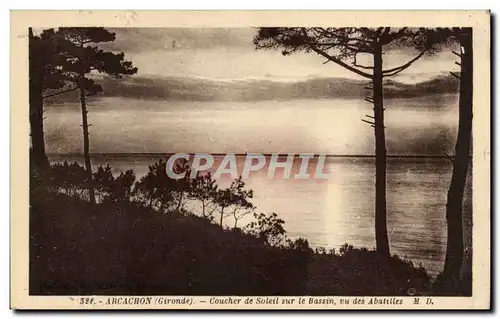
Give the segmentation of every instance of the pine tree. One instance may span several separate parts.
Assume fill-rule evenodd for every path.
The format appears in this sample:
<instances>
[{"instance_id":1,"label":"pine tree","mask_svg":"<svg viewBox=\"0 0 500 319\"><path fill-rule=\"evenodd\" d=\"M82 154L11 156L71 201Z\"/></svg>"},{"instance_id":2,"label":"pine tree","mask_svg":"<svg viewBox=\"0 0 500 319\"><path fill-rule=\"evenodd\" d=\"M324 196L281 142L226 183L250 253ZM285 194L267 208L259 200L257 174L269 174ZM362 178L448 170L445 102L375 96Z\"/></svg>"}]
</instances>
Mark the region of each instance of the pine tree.
<instances>
[{"instance_id":1,"label":"pine tree","mask_svg":"<svg viewBox=\"0 0 500 319\"><path fill-rule=\"evenodd\" d=\"M88 115L86 94L94 95L102 91L102 87L92 79L89 75L97 73L107 74L116 78L121 78L125 75L131 75L137 73L137 68L133 67L131 62L125 61L123 52L118 54L104 51L97 46L100 43L115 41L115 33L109 31L101 27L72 27L70 28L59 28L54 36L58 53L58 57L57 64L61 69L67 81L72 82L79 91L82 119L84 157L90 201L95 204L95 197L92 179L92 170L90 156L89 127L87 113Z\"/></svg>"},{"instance_id":2,"label":"pine tree","mask_svg":"<svg viewBox=\"0 0 500 319\"><path fill-rule=\"evenodd\" d=\"M388 27L370 28L260 28L254 40L257 49L269 49L282 50L283 55L299 52L318 54L326 59L325 63L332 62L362 77L371 80L365 88L373 94L364 99L373 105L373 116L366 115L368 119L362 119L362 121L374 127L376 164L375 228L377 252L388 257L390 253L387 231L386 177L386 151L384 118L383 79L398 74L406 69L426 53L428 49L423 49L420 53L406 63L394 68L383 69L383 58L384 50L399 43L408 42L418 36L418 30L404 28L396 29ZM358 54L368 55L372 57L373 65L360 65L357 60Z\"/></svg>"},{"instance_id":3,"label":"pine tree","mask_svg":"<svg viewBox=\"0 0 500 319\"><path fill-rule=\"evenodd\" d=\"M462 211L462 207L465 188L470 159L472 134L473 104L473 59L472 28L438 28L434 29L422 29L422 33L425 34L424 41L421 45L436 50L440 50L444 47L449 47L458 44L460 48L460 52L451 51L460 59L456 64L460 66L460 74L449 73L460 80L459 95L459 104L458 133L454 153L452 175L447 197L446 211L447 229L447 244L445 262L441 279L445 288L454 290L459 281L464 253Z\"/></svg>"},{"instance_id":4,"label":"pine tree","mask_svg":"<svg viewBox=\"0 0 500 319\"><path fill-rule=\"evenodd\" d=\"M44 118L44 100L47 96L42 95L48 90L55 90L63 88L66 84L61 73L55 66L56 53L52 37L54 33L52 29L43 31L40 36L35 36L31 27L29 29L29 111L30 128L31 144L31 153L30 155L33 165L39 169L43 169L49 165L48 159L45 151L44 132L43 124ZM57 94L65 93L67 90L57 92ZM55 95L55 93L49 95Z\"/></svg>"}]
</instances>

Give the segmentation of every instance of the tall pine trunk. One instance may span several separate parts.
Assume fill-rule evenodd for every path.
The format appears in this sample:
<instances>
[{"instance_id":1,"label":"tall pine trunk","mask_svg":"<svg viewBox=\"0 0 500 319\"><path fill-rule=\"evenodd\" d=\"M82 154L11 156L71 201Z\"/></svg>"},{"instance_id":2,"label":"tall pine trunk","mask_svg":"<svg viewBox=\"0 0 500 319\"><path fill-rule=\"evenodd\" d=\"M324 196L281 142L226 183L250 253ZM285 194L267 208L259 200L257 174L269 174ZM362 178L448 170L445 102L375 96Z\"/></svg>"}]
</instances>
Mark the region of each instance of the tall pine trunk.
<instances>
[{"instance_id":1,"label":"tall pine trunk","mask_svg":"<svg viewBox=\"0 0 500 319\"><path fill-rule=\"evenodd\" d=\"M383 94L382 71L382 46L376 42L374 50L373 87L374 120L376 164L376 176L375 213L375 226L376 246L377 252L384 256L389 257L390 253L387 230L386 191L386 150L385 137L384 114Z\"/></svg>"},{"instance_id":2,"label":"tall pine trunk","mask_svg":"<svg viewBox=\"0 0 500 319\"><path fill-rule=\"evenodd\" d=\"M33 165L38 168L46 168L49 164L45 151L43 121L43 99L42 95L43 91L43 74L44 72L43 59L41 55L40 40L34 37L32 28L29 28L29 113L31 140L32 151L30 155Z\"/></svg>"},{"instance_id":3,"label":"tall pine trunk","mask_svg":"<svg viewBox=\"0 0 500 319\"><path fill-rule=\"evenodd\" d=\"M472 39L472 28L465 28L461 30L460 40L460 44L462 48L461 57L460 87L459 102L459 113L458 134L455 149L455 155L451 181L448 193L446 209L447 229L447 244L445 262L443 273L443 280L448 283L454 284L459 281L464 251L462 217L462 204L468 169L471 140L472 135L473 99L473 62Z\"/></svg>"},{"instance_id":4,"label":"tall pine trunk","mask_svg":"<svg viewBox=\"0 0 500 319\"><path fill-rule=\"evenodd\" d=\"M89 134L88 129L89 127L87 117L88 112L86 105L85 92L81 84L80 86L80 97L82 117L82 122L84 149L84 155L85 169L87 177L87 185L89 193L89 198L91 203L95 204L96 203L94 187L93 186L93 180L91 162L90 158L89 143Z\"/></svg>"}]
</instances>

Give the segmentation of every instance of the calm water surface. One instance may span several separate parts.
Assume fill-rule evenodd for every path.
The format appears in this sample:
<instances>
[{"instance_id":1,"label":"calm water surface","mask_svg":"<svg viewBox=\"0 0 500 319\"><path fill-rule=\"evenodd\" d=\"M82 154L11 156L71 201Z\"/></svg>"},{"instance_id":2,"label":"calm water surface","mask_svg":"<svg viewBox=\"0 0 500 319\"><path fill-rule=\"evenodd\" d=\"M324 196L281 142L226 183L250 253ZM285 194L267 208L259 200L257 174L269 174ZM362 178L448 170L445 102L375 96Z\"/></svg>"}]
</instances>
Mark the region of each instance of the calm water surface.
<instances>
[{"instance_id":1,"label":"calm water surface","mask_svg":"<svg viewBox=\"0 0 500 319\"><path fill-rule=\"evenodd\" d=\"M373 128L360 120L372 112L372 106L361 99L348 101L344 99L234 102L202 102L100 98L88 100L89 120L92 124L90 149L91 153L132 153L136 154L194 152L225 153L229 152L284 153L319 153L345 155L352 154L358 155L373 154L374 148ZM253 173L247 183L254 191L255 197L253 201L259 212L275 212L285 220L285 227L291 237L306 237L312 246L336 248L345 243L371 248L375 246L374 233L374 158L328 158L326 165L331 177L326 181L282 179L267 180L266 170ZM445 158L392 158L388 161L387 184L388 220L389 238L392 252L406 256L423 265L434 275L442 268L446 238L445 206L451 171L451 163ZM387 149L389 154L453 154L457 131L458 114L457 95L431 95L424 98L402 99L387 99L386 103ZM82 153L81 113L79 103L75 102L47 107L45 126L48 153ZM133 168L139 178L147 172L148 166L162 157L149 155L119 156L93 156L94 165L110 164L116 173ZM469 257L471 250L471 181L469 177L464 206L465 239ZM52 156L52 161L75 160L82 162L81 158ZM218 182L222 188L230 184L230 178L224 176ZM243 162L241 158L238 163L240 173ZM234 223L228 218L228 225Z\"/></svg>"},{"instance_id":2,"label":"calm water surface","mask_svg":"<svg viewBox=\"0 0 500 319\"><path fill-rule=\"evenodd\" d=\"M258 211L267 213L276 212L285 222L285 228L291 238L302 237L307 238L312 247L337 248L346 243L359 247L375 248L374 221L374 181L375 167L373 158L337 158L331 157L326 160L325 169L330 175L329 180L308 180L282 179L278 168L275 178L271 180L267 179L267 167L260 171L252 172L247 182L248 187L254 189L254 202ZM414 262L422 264L434 276L442 269L446 244L446 226L445 213L446 195L451 175L451 163L445 158L389 158L387 172L388 232L392 252L411 258ZM129 168L134 170L138 178L147 173L148 165L164 157L159 155L100 155L93 157L93 165L110 164L116 174ZM472 204L471 179L469 174L464 205L464 223L466 227L465 243L470 254L472 245L471 233L472 227ZM81 157L73 156L51 155L51 161L56 162L77 160L82 163ZM230 175L223 175L218 182L221 188L228 186L231 180ZM238 167L240 174L243 164L243 158L238 158ZM292 175L298 170L300 162L296 159ZM312 162L309 168L312 175L316 162ZM245 224L248 220L239 221L239 225ZM227 224L232 225L233 221L228 218ZM217 158L215 165L219 163L221 158Z\"/></svg>"}]
</instances>

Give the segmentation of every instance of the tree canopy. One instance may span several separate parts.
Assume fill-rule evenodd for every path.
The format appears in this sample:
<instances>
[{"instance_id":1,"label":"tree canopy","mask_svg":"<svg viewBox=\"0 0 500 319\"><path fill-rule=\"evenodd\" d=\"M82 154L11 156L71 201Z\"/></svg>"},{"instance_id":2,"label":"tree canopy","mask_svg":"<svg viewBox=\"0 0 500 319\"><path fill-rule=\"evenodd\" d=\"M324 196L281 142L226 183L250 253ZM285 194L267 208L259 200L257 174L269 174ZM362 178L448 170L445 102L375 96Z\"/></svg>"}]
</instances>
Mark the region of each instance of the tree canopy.
<instances>
[{"instance_id":1,"label":"tree canopy","mask_svg":"<svg viewBox=\"0 0 500 319\"><path fill-rule=\"evenodd\" d=\"M421 30L410 28L393 28L389 27L369 28L324 28L320 27L306 28L302 27L286 28L259 28L258 32L253 41L257 49L269 49L280 50L284 56L300 51L308 53L313 52L327 59L325 63L333 62L365 78L372 78L374 66L359 64L357 60L358 54L374 54L377 48L390 47L395 47L405 44L415 47L414 43L420 36ZM384 77L395 75L407 68L430 50L422 46L419 54L407 62L397 67L381 71Z\"/></svg>"},{"instance_id":2,"label":"tree canopy","mask_svg":"<svg viewBox=\"0 0 500 319\"><path fill-rule=\"evenodd\" d=\"M115 78L120 78L125 75L131 75L137 73L137 68L132 66L132 62L124 60L124 53L116 53L104 51L98 47L98 43L111 42L115 40L115 33L107 30L101 27L82 27L76 28L72 27L70 28L59 28L56 32L52 29L44 31L42 36L51 37L55 46L56 56L55 64L60 72L65 81L71 82L83 87L88 93L96 93L102 91L102 87L93 80L84 75L94 72L107 74Z\"/></svg>"}]
</instances>

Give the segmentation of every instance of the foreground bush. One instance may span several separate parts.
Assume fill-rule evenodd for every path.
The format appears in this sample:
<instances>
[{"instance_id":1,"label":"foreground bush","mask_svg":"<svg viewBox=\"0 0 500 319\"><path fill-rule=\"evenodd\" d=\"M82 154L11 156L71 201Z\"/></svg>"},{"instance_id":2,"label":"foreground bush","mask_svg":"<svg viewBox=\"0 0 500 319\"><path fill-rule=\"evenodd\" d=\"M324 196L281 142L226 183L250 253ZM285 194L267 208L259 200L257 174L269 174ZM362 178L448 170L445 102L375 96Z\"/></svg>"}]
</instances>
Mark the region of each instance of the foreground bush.
<instances>
[{"instance_id":1,"label":"foreground bush","mask_svg":"<svg viewBox=\"0 0 500 319\"><path fill-rule=\"evenodd\" d=\"M315 254L312 259L309 266L309 273L308 290L311 295L351 295L355 296L372 295L420 295L427 294L430 286L430 278L423 267L415 267L411 261L402 259L397 256L393 256L388 260L375 251L364 248L357 249L345 244L338 253L333 250L328 253L324 252Z\"/></svg>"}]
</instances>

